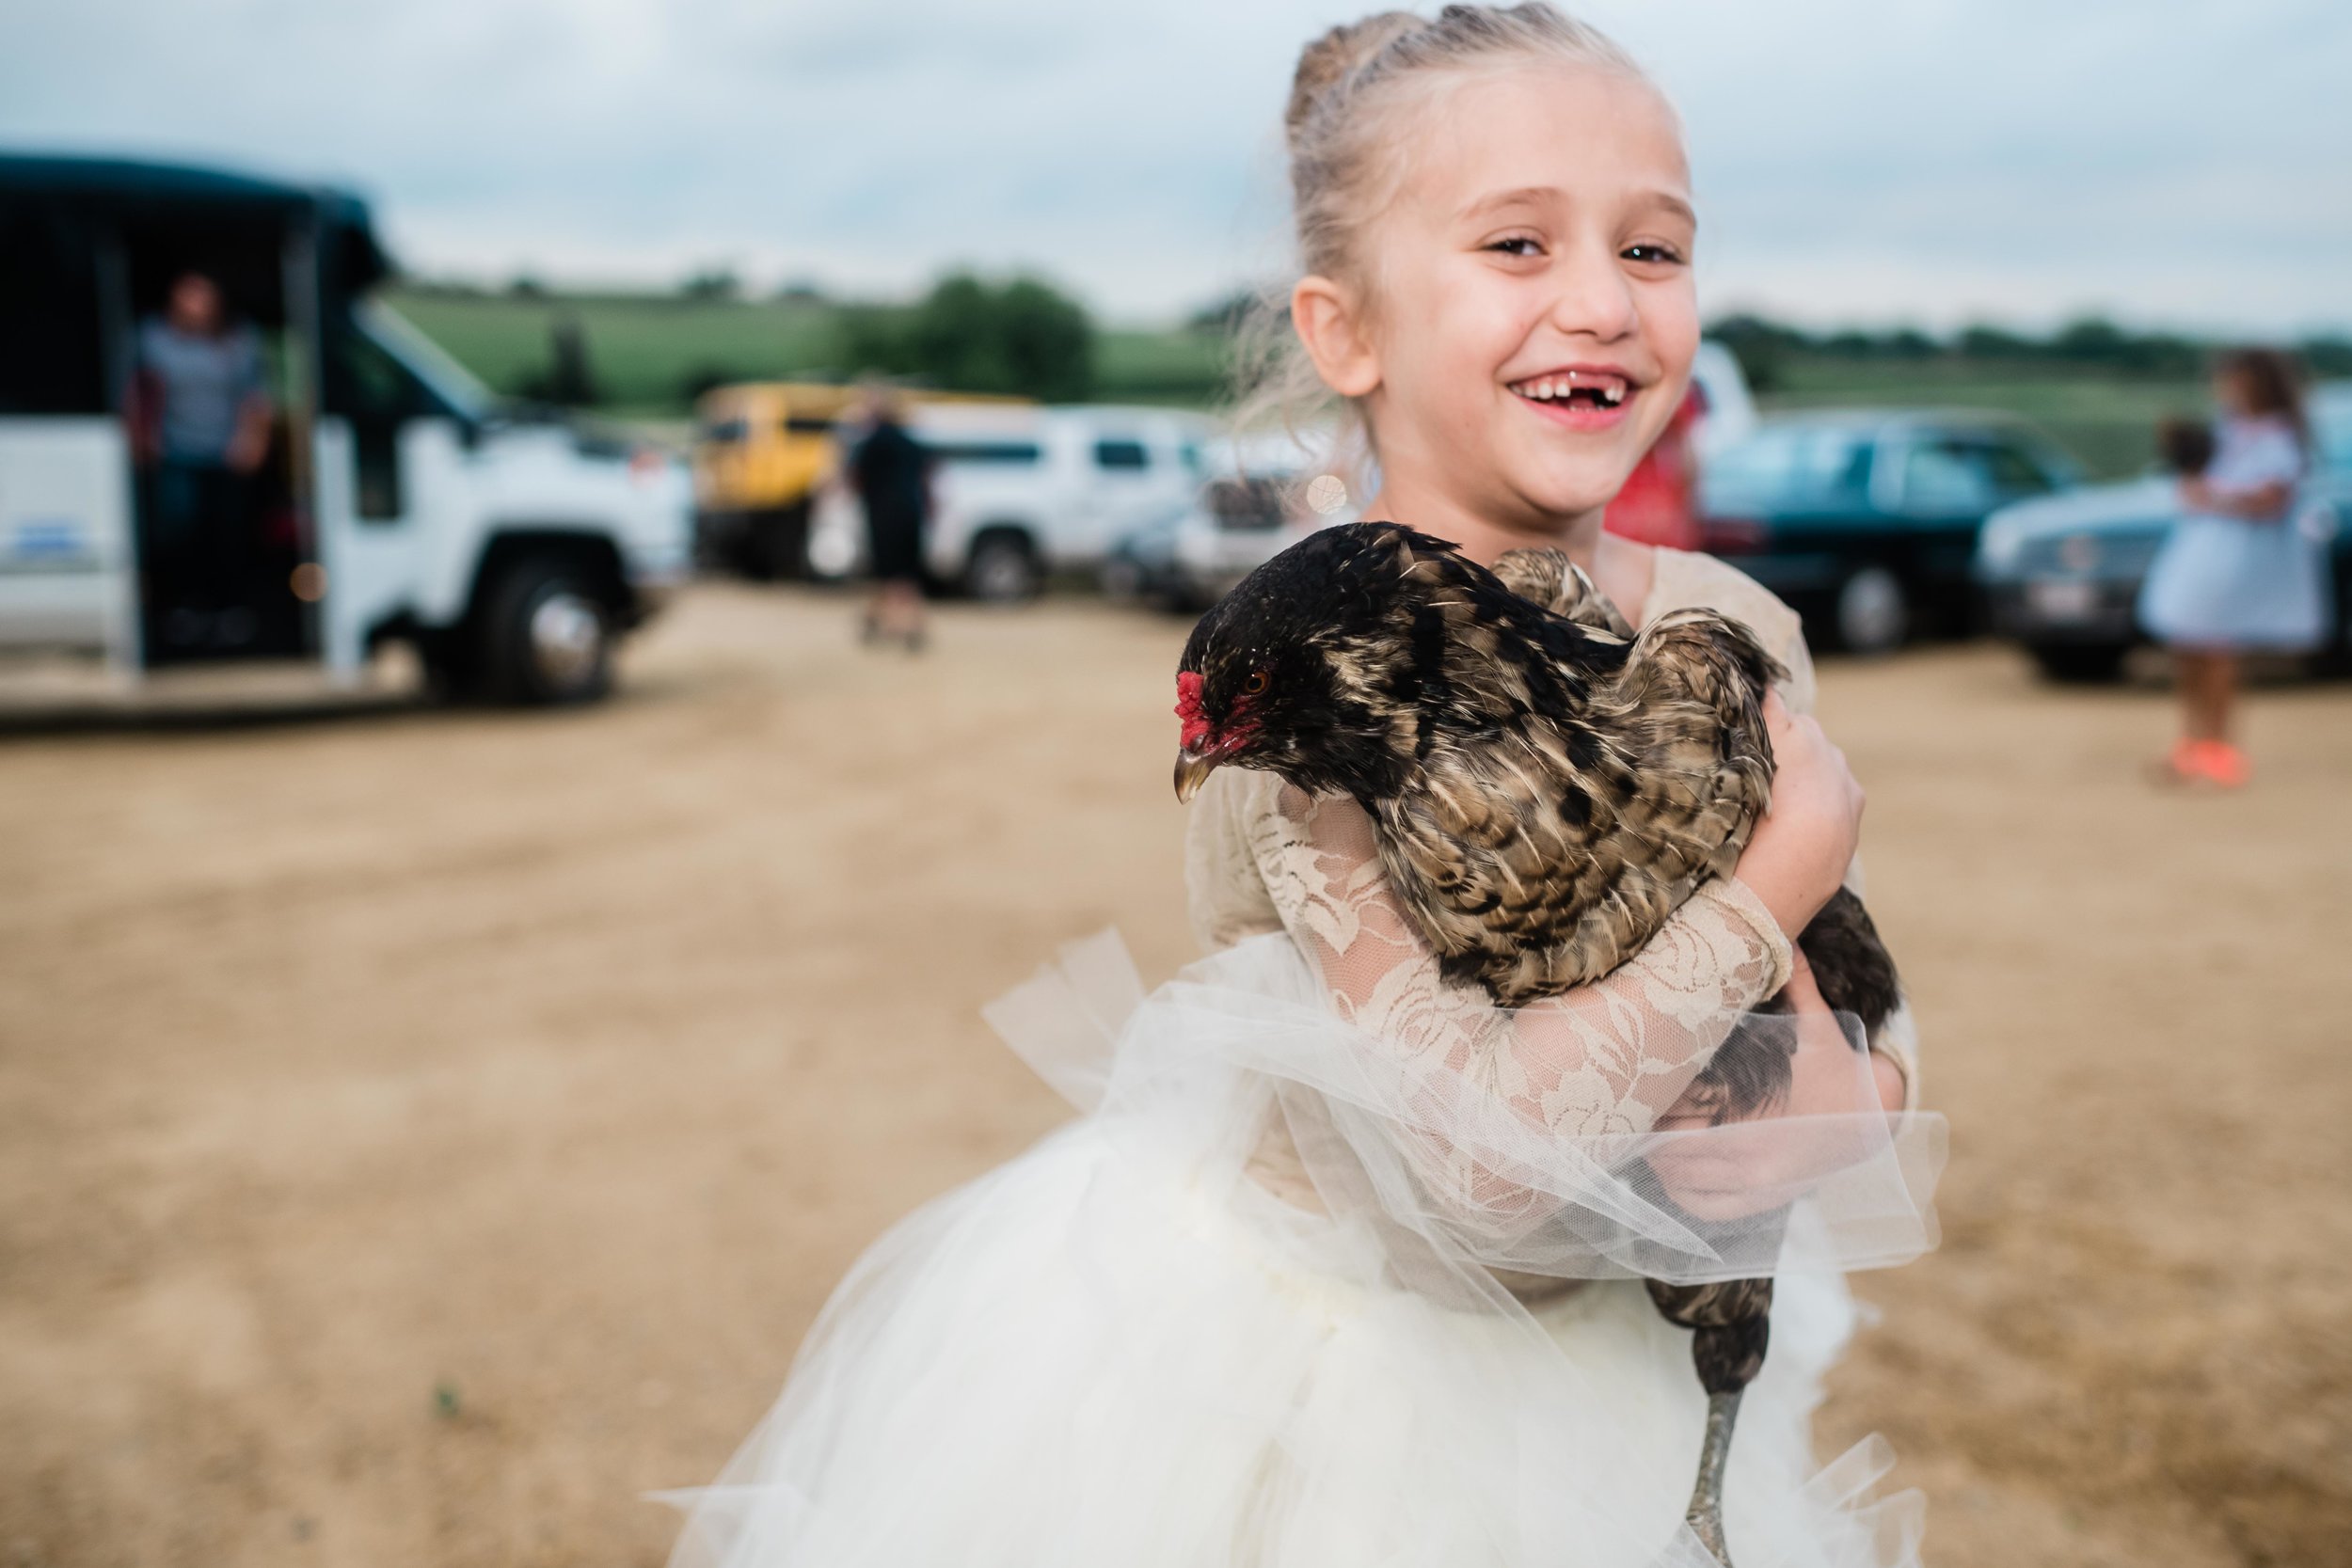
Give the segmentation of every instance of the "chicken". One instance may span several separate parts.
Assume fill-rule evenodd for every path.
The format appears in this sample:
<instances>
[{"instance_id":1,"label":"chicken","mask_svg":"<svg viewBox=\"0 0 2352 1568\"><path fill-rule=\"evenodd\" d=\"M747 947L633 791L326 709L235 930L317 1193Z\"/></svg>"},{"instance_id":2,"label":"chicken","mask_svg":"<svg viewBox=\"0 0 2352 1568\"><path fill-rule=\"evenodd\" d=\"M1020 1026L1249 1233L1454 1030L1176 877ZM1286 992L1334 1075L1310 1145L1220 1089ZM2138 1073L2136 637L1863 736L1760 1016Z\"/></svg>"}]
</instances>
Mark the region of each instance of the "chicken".
<instances>
[{"instance_id":1,"label":"chicken","mask_svg":"<svg viewBox=\"0 0 2352 1568\"><path fill-rule=\"evenodd\" d=\"M1498 1005L1519 1006L1599 978L1637 952L1707 878L1730 875L1770 798L1774 765L1761 705L1782 669L1741 625L1708 610L1674 610L1635 633L1563 553L1515 551L1488 572L1444 542L1389 522L1321 530L1255 570L1200 622L1184 649L1177 678L1182 737L1174 782L1184 800L1219 765L1266 769L1305 791L1351 796L1372 818L1379 860L1400 906L1454 981L1480 985ZM1650 1281L1651 1298L1670 1320L1693 1330L1692 1355L1710 1403L1707 1437L1688 1519L1695 1534L1724 1562L1720 1486L1740 1397L1764 1361L1772 1283L1768 1277L1688 1287ZM1896 971L1859 900L1841 892L1798 939L1827 1002L1874 1032L1900 1002ZM1788 1033L1739 1028L1718 1050L1692 1090L1719 1120L1767 1107L1788 1090Z\"/></svg>"}]
</instances>

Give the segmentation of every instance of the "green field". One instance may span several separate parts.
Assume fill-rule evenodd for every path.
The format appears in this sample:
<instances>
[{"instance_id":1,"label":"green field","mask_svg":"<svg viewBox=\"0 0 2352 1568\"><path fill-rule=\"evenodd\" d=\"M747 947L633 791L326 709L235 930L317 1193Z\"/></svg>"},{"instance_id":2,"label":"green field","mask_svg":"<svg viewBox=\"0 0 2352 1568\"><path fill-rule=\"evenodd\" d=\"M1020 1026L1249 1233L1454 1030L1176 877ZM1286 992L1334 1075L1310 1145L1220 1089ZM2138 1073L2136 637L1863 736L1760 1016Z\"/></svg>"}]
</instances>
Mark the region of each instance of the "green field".
<instances>
[{"instance_id":1,"label":"green field","mask_svg":"<svg viewBox=\"0 0 2352 1568\"><path fill-rule=\"evenodd\" d=\"M497 391L516 396L549 363L551 332L560 316L575 315L586 339L590 366L608 411L626 416L675 417L687 410L689 386L696 379L839 378L863 368L844 363L837 312L824 302L699 300L656 295L587 295L540 298L398 289L387 293L387 301ZM1212 337L1190 332L1109 329L1097 333L1097 395L1104 400L1206 405L1222 390L1222 346Z\"/></svg>"},{"instance_id":2,"label":"green field","mask_svg":"<svg viewBox=\"0 0 2352 1568\"><path fill-rule=\"evenodd\" d=\"M673 420L685 413L693 381L852 375L860 367L844 364L837 311L820 300L725 301L655 295L515 296L405 289L391 292L389 302L501 394L518 394L548 365L551 326L566 312L580 321L605 411L628 418ZM1777 367L1778 384L1759 400L1768 411L1839 404L1986 408L2016 413L2042 427L2102 478L2137 472L2152 456L2152 427L2158 417L2201 407L2203 389L2192 380L2135 378L2067 365L1975 360L1954 355L1922 358L1849 358L1811 354L1789 356ZM1182 330L1107 329L1097 332L1096 395L1104 401L1211 406L1223 397L1223 344L1212 335Z\"/></svg>"}]
</instances>

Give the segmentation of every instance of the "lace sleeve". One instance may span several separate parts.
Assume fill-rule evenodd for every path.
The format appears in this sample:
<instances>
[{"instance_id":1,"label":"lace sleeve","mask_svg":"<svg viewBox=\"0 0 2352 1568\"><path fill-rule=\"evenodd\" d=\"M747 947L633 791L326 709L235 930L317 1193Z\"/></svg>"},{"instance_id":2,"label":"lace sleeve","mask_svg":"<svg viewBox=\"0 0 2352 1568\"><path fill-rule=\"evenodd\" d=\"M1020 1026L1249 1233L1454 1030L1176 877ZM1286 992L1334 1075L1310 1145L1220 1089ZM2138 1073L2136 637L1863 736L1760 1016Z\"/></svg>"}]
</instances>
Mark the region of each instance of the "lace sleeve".
<instances>
[{"instance_id":1,"label":"lace sleeve","mask_svg":"<svg viewBox=\"0 0 2352 1568\"><path fill-rule=\"evenodd\" d=\"M1743 884L1718 879L1704 886L1634 958L1599 981L1524 1008L1502 1010L1478 990L1444 980L1435 956L1400 912L1377 859L1370 819L1352 802L1279 785L1252 825L1253 849L1276 907L1295 942L1318 970L1333 1009L1369 1035L1469 1083L1486 1097L1559 1134L1600 1135L1645 1132L1676 1102L1744 1012L1776 992L1789 974L1790 947L1775 923Z\"/></svg>"}]
</instances>

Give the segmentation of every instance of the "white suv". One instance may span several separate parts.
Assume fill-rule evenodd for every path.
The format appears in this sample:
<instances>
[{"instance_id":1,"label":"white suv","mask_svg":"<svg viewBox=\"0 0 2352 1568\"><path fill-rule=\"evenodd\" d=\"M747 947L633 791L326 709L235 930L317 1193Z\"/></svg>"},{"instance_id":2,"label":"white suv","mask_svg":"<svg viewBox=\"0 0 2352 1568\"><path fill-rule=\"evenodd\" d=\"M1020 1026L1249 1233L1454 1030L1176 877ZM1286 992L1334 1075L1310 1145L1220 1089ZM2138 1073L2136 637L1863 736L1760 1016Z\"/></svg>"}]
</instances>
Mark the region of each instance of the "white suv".
<instances>
[{"instance_id":1,"label":"white suv","mask_svg":"<svg viewBox=\"0 0 2352 1568\"><path fill-rule=\"evenodd\" d=\"M1208 419L1180 411L1106 406L1031 407L943 405L916 410L908 428L931 454L933 507L925 549L932 576L983 600L1010 603L1035 594L1049 572L1094 570L1115 544L1140 524L1188 506L1200 479L1202 445L1213 430ZM818 499L808 550L813 570L821 577L841 578L858 571L866 553L862 507L848 484L836 480Z\"/></svg>"}]
</instances>

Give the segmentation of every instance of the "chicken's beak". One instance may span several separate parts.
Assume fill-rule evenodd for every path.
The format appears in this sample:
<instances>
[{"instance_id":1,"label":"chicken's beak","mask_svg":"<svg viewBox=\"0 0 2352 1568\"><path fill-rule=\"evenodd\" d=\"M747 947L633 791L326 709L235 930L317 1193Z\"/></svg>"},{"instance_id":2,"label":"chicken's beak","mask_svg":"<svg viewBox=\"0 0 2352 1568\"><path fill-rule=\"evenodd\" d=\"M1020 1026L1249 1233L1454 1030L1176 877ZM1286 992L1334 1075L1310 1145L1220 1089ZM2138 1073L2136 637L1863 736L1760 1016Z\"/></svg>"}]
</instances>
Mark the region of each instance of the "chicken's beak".
<instances>
[{"instance_id":1,"label":"chicken's beak","mask_svg":"<svg viewBox=\"0 0 2352 1568\"><path fill-rule=\"evenodd\" d=\"M1212 752L1197 752L1187 749L1180 749L1174 769L1174 789L1180 802L1190 802L1221 760Z\"/></svg>"}]
</instances>

